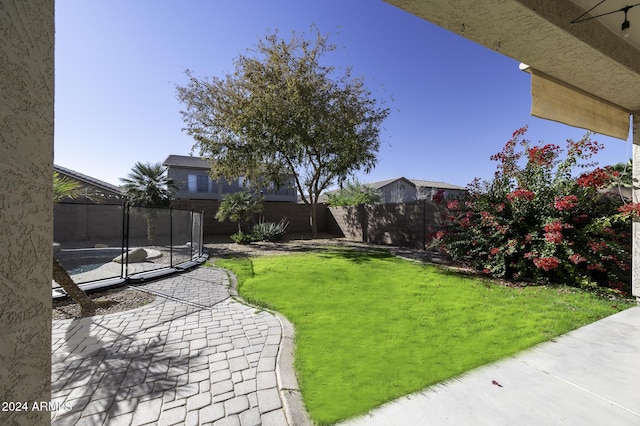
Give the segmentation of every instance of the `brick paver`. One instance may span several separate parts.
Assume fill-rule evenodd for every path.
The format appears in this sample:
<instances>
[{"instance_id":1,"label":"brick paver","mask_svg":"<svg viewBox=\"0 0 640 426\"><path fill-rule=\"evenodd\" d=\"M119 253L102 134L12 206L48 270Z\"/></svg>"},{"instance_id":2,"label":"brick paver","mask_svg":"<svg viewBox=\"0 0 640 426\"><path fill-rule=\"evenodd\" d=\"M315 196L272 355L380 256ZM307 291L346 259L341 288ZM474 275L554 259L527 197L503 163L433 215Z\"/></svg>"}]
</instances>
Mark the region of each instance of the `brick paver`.
<instances>
[{"instance_id":1,"label":"brick paver","mask_svg":"<svg viewBox=\"0 0 640 426\"><path fill-rule=\"evenodd\" d=\"M213 425L232 424L243 426L266 424L287 424L276 381L275 364L282 333L280 322L273 314L240 304L229 297L229 282L225 271L202 267L197 269L136 287L158 295L156 301L137 310L102 316L53 322L52 355L52 400L61 403L62 409L52 413L52 425L78 424L139 425L148 424L171 425L176 424Z\"/></svg>"}]
</instances>

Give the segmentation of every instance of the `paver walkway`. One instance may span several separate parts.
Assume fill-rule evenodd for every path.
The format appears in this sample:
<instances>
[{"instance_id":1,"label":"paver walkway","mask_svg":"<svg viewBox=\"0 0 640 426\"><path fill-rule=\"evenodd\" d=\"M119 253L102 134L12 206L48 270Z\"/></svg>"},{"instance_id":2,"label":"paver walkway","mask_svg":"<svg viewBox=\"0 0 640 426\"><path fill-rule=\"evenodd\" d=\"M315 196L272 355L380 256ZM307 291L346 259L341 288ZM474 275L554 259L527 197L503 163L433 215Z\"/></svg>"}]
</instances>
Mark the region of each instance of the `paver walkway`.
<instances>
[{"instance_id":1,"label":"paver walkway","mask_svg":"<svg viewBox=\"0 0 640 426\"><path fill-rule=\"evenodd\" d=\"M282 325L276 316L239 303L230 298L228 277L224 271L213 268L198 269L146 284L136 288L156 293L158 299L147 306L131 311L76 320L53 321L52 356L52 401L62 408L52 413L52 425L138 425L147 424L170 425L175 424L198 425L287 425L287 420L280 395L276 373L276 363L282 336Z\"/></svg>"}]
</instances>

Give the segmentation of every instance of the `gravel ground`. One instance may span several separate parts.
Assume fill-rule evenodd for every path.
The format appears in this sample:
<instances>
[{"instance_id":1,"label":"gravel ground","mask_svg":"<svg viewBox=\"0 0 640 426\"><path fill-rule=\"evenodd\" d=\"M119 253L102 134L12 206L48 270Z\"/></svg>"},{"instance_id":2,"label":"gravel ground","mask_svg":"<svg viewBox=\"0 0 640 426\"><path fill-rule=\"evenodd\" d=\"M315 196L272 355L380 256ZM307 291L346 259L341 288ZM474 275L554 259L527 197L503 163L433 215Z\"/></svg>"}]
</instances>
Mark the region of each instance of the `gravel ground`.
<instances>
[{"instance_id":1,"label":"gravel ground","mask_svg":"<svg viewBox=\"0 0 640 426\"><path fill-rule=\"evenodd\" d=\"M208 249L211 258L284 254L310 251L332 247L346 247L364 250L387 250L393 255L417 261L442 264L450 263L435 251L426 251L413 248L382 245L367 243L340 238L329 235L320 235L315 239L299 235L295 235L282 242L256 242L246 245L242 245L231 242L228 238L210 242L205 244Z\"/></svg>"},{"instance_id":2,"label":"gravel ground","mask_svg":"<svg viewBox=\"0 0 640 426\"><path fill-rule=\"evenodd\" d=\"M320 235L316 238L307 237L299 235L294 235L283 241L279 242L254 242L250 244L237 244L231 241L227 238L221 238L205 244L209 250L209 254L211 258L254 256L284 254L312 251L329 247L349 247L363 249L369 249L381 246L377 246L328 235Z\"/></svg>"},{"instance_id":3,"label":"gravel ground","mask_svg":"<svg viewBox=\"0 0 640 426\"><path fill-rule=\"evenodd\" d=\"M102 292L90 293L89 296L96 304L96 315L102 315L124 311L140 307L152 302L155 300L155 296L145 292L133 289L130 287L123 287ZM56 320L80 318L80 306L70 299L54 300L53 305L52 319Z\"/></svg>"}]
</instances>

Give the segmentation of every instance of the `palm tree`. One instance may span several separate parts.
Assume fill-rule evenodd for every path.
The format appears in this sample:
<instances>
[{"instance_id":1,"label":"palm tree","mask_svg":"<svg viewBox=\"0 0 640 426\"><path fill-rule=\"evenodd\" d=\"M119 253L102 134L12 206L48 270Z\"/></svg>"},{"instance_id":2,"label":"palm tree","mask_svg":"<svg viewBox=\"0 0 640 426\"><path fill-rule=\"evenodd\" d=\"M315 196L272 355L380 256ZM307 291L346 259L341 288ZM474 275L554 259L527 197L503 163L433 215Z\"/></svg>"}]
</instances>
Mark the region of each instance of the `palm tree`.
<instances>
[{"instance_id":1,"label":"palm tree","mask_svg":"<svg viewBox=\"0 0 640 426\"><path fill-rule=\"evenodd\" d=\"M81 316L91 316L95 314L95 304L91 298L75 283L64 268L53 255L52 266L53 269L52 274L53 278L64 291L70 297L81 307ZM65 198L76 198L81 195L81 188L79 183L60 175L54 171L53 180L53 201L58 202Z\"/></svg>"},{"instance_id":2,"label":"palm tree","mask_svg":"<svg viewBox=\"0 0 640 426\"><path fill-rule=\"evenodd\" d=\"M174 181L166 175L166 169L159 163L146 163L136 162L131 171L126 178L121 178L122 188L125 194L129 199L130 203L134 206L153 208L170 206L173 195L178 189ZM147 220L147 234L150 244L154 244L156 240L156 234L157 218L156 211L148 208L145 212L145 216Z\"/></svg>"},{"instance_id":3,"label":"palm tree","mask_svg":"<svg viewBox=\"0 0 640 426\"><path fill-rule=\"evenodd\" d=\"M252 214L262 211L262 199L255 197L248 191L244 190L242 191L233 193L226 196L221 203L215 216L217 220L221 222L227 219L227 218L233 222L238 222L238 232L242 234L242 226Z\"/></svg>"}]
</instances>

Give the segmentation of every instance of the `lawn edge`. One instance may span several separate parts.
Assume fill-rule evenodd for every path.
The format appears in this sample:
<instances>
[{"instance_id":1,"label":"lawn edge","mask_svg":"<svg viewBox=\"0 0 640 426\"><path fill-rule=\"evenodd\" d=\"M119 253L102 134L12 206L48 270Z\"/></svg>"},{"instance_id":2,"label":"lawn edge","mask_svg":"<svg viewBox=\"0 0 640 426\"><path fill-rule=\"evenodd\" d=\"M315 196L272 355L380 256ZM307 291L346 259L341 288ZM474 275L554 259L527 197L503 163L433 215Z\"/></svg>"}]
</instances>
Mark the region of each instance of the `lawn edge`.
<instances>
[{"instance_id":1,"label":"lawn edge","mask_svg":"<svg viewBox=\"0 0 640 426\"><path fill-rule=\"evenodd\" d=\"M304 404L295 372L294 368L295 338L295 328L292 323L281 314L275 311L269 310L252 304L243 299L239 294L237 287L237 278L231 270L215 266L225 271L229 279L229 287L230 293L234 299L240 299L244 304L270 313L276 317L281 324L282 336L280 341L276 363L276 377L278 384L278 389L287 421L290 426L312 426L313 424L307 411Z\"/></svg>"},{"instance_id":2,"label":"lawn edge","mask_svg":"<svg viewBox=\"0 0 640 426\"><path fill-rule=\"evenodd\" d=\"M282 325L282 337L278 353L276 365L276 375L279 385L279 389L284 408L285 414L290 425L295 426L310 426L313 424L305 407L294 368L295 348L295 328L291 322L286 319L281 313L273 312Z\"/></svg>"}]
</instances>

